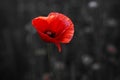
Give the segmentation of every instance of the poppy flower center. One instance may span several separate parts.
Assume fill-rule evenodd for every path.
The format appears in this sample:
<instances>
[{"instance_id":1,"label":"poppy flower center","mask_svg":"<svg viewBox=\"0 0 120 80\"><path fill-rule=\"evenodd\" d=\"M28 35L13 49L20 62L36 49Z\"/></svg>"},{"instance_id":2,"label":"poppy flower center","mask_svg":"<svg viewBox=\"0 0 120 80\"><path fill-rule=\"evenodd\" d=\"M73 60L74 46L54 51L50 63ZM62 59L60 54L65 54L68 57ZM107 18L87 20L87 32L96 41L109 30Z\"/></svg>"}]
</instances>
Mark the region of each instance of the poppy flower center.
<instances>
[{"instance_id":1,"label":"poppy flower center","mask_svg":"<svg viewBox=\"0 0 120 80\"><path fill-rule=\"evenodd\" d=\"M55 37L55 33L50 31L47 31L44 33L53 38Z\"/></svg>"}]
</instances>

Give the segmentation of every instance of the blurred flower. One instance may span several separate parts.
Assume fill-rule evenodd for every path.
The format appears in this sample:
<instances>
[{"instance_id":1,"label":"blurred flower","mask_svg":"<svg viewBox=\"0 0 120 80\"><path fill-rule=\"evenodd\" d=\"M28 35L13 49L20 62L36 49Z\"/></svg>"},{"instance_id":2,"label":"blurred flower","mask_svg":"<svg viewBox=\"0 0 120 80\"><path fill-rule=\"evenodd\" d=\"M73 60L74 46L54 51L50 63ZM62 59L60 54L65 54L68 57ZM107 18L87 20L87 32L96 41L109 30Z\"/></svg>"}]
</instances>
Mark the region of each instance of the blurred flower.
<instances>
[{"instance_id":1,"label":"blurred flower","mask_svg":"<svg viewBox=\"0 0 120 80\"><path fill-rule=\"evenodd\" d=\"M89 27L86 27L85 30L86 33L89 33L93 31L93 28Z\"/></svg>"},{"instance_id":2,"label":"blurred flower","mask_svg":"<svg viewBox=\"0 0 120 80\"><path fill-rule=\"evenodd\" d=\"M82 59L83 64L88 65L92 63L93 61L93 60L90 56L86 55L84 55L83 54Z\"/></svg>"},{"instance_id":3,"label":"blurred flower","mask_svg":"<svg viewBox=\"0 0 120 80\"><path fill-rule=\"evenodd\" d=\"M117 21L114 19L109 19L106 21L106 25L112 27L116 26L117 25Z\"/></svg>"},{"instance_id":4,"label":"blurred flower","mask_svg":"<svg viewBox=\"0 0 120 80\"><path fill-rule=\"evenodd\" d=\"M49 17L46 17L40 16L33 19L32 22L33 26L35 27L41 38L42 39L46 42L54 43L58 48L59 52L61 52L61 48L60 43L69 43L71 40L73 36L74 32L74 26L72 22L68 17L63 14L55 12L51 12L48 16Z\"/></svg>"},{"instance_id":5,"label":"blurred flower","mask_svg":"<svg viewBox=\"0 0 120 80\"><path fill-rule=\"evenodd\" d=\"M29 32L30 33L35 34L36 32L36 31L32 26L30 22L28 22L25 26L25 30Z\"/></svg>"},{"instance_id":6,"label":"blurred flower","mask_svg":"<svg viewBox=\"0 0 120 80\"><path fill-rule=\"evenodd\" d=\"M46 53L46 50L43 48L39 49L36 49L35 51L35 55L39 56L44 55L46 55L47 51Z\"/></svg>"},{"instance_id":7,"label":"blurred flower","mask_svg":"<svg viewBox=\"0 0 120 80\"><path fill-rule=\"evenodd\" d=\"M110 53L115 54L117 51L116 47L114 45L110 44L107 46L107 51Z\"/></svg>"},{"instance_id":8,"label":"blurred flower","mask_svg":"<svg viewBox=\"0 0 120 80\"><path fill-rule=\"evenodd\" d=\"M98 7L98 3L95 1L90 1L88 4L88 5L90 8L94 8Z\"/></svg>"},{"instance_id":9,"label":"blurred flower","mask_svg":"<svg viewBox=\"0 0 120 80\"><path fill-rule=\"evenodd\" d=\"M94 70L97 70L101 68L101 67L100 63L94 63L92 66L93 71Z\"/></svg>"},{"instance_id":10,"label":"blurred flower","mask_svg":"<svg viewBox=\"0 0 120 80\"><path fill-rule=\"evenodd\" d=\"M54 63L54 68L57 69L61 69L59 70L64 69L65 65L63 64L65 63L59 62L58 61Z\"/></svg>"},{"instance_id":11,"label":"blurred flower","mask_svg":"<svg viewBox=\"0 0 120 80\"><path fill-rule=\"evenodd\" d=\"M43 79L41 80L50 80L51 76L50 78L50 73L46 73L43 75Z\"/></svg>"}]
</instances>

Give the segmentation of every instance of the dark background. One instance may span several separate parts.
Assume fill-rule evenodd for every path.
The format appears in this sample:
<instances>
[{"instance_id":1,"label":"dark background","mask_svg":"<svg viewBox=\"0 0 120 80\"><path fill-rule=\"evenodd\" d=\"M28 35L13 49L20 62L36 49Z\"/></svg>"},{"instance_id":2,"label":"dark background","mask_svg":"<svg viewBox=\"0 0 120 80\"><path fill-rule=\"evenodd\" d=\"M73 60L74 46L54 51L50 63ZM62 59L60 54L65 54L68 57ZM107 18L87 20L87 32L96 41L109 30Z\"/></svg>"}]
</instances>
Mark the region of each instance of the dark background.
<instances>
[{"instance_id":1,"label":"dark background","mask_svg":"<svg viewBox=\"0 0 120 80\"><path fill-rule=\"evenodd\" d=\"M120 0L0 0L0 80L120 80L120 33L119 35L120 29ZM57 48L52 44L48 45L48 44L42 41L31 24L31 20L36 17L41 15L46 16L53 11L62 13L69 17L73 22L75 26L75 32L74 36L72 40L69 44L62 45L62 53L58 53ZM49 53L49 59L47 54Z\"/></svg>"}]
</instances>

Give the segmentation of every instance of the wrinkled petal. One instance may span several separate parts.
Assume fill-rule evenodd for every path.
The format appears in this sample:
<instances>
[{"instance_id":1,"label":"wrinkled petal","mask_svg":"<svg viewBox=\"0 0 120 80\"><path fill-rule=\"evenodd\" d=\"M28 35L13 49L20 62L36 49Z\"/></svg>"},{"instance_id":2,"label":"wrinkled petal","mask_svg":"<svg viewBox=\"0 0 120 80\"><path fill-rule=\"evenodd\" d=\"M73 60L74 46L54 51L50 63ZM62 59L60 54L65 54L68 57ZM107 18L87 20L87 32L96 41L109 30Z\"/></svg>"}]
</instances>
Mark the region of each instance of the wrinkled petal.
<instances>
[{"instance_id":1,"label":"wrinkled petal","mask_svg":"<svg viewBox=\"0 0 120 80\"><path fill-rule=\"evenodd\" d=\"M54 12L50 13L48 17L48 21L50 24L49 23L50 27L49 28L54 32L56 32L56 36L59 36L66 28L70 26L71 22L69 18L62 14Z\"/></svg>"},{"instance_id":2,"label":"wrinkled petal","mask_svg":"<svg viewBox=\"0 0 120 80\"><path fill-rule=\"evenodd\" d=\"M52 38L45 34L41 32L38 32L42 40L46 41L44 42L49 42L54 43L57 47L59 52L61 52L61 48L60 41L59 43L56 39Z\"/></svg>"},{"instance_id":3,"label":"wrinkled petal","mask_svg":"<svg viewBox=\"0 0 120 80\"><path fill-rule=\"evenodd\" d=\"M45 41L46 42L56 43L57 41L53 38L52 38L49 36L41 32L38 32L39 36L40 34L41 39Z\"/></svg>"},{"instance_id":4,"label":"wrinkled petal","mask_svg":"<svg viewBox=\"0 0 120 80\"><path fill-rule=\"evenodd\" d=\"M32 20L32 24L36 29L36 30L40 32L40 31L43 32L48 28L47 17L43 17L42 16L35 18Z\"/></svg>"},{"instance_id":5,"label":"wrinkled petal","mask_svg":"<svg viewBox=\"0 0 120 80\"><path fill-rule=\"evenodd\" d=\"M55 39L59 40L59 42L64 43L69 43L73 37L74 33L74 28L72 24L71 26L66 29L63 33L60 33L62 34Z\"/></svg>"}]
</instances>

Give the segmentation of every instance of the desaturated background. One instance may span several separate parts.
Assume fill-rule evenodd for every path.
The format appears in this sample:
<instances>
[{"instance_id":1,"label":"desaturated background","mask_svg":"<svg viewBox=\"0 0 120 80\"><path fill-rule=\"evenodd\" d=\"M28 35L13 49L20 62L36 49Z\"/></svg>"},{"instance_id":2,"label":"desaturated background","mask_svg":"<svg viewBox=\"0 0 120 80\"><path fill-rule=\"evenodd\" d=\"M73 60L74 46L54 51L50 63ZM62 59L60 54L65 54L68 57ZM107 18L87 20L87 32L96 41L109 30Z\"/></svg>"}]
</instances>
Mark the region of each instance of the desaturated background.
<instances>
[{"instance_id":1,"label":"desaturated background","mask_svg":"<svg viewBox=\"0 0 120 80\"><path fill-rule=\"evenodd\" d=\"M0 80L120 80L120 33L119 35L120 29L120 0L0 0ZM49 45L41 40L36 31L31 24L31 20L36 17L41 15L42 16L46 16L52 11L62 13L69 17L73 22L75 26L75 32L74 36L72 40L69 44L62 45L62 53L58 53L57 48L52 44Z\"/></svg>"}]
</instances>

